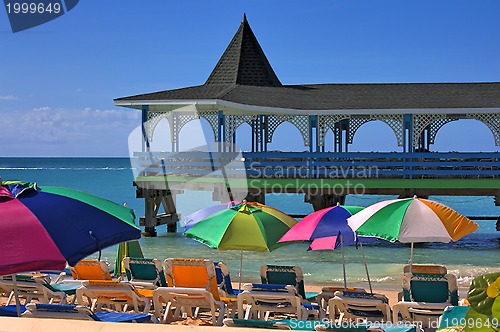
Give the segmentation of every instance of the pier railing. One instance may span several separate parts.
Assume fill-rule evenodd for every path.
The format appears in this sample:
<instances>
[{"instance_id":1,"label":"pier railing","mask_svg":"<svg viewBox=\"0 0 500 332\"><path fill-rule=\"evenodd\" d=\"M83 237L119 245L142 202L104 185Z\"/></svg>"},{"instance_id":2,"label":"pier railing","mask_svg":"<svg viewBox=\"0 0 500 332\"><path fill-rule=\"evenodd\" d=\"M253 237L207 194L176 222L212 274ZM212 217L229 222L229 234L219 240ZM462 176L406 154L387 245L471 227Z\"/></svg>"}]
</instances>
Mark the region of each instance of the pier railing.
<instances>
[{"instance_id":1,"label":"pier railing","mask_svg":"<svg viewBox=\"0 0 500 332\"><path fill-rule=\"evenodd\" d=\"M202 152L191 151L187 152L139 152L134 154L132 165L137 171L136 176L159 176L220 177L224 176L256 178L299 178L310 179L333 178L398 178L402 179L435 178L500 178L500 153L461 153L457 152L441 153L435 152L407 153L391 152L387 153L375 152L348 152L342 153L320 152L244 152L240 153L222 152Z\"/></svg>"}]
</instances>

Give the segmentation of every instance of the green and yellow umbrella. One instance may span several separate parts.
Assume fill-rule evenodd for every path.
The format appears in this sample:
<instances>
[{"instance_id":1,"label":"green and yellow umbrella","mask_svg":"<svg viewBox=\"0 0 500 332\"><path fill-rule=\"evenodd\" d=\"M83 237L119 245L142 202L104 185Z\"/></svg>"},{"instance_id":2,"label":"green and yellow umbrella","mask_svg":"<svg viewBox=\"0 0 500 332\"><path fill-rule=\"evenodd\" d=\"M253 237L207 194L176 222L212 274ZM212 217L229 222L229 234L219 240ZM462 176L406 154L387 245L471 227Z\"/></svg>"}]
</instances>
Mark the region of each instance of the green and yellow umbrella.
<instances>
[{"instance_id":1,"label":"green and yellow umbrella","mask_svg":"<svg viewBox=\"0 0 500 332\"><path fill-rule=\"evenodd\" d=\"M241 250L262 252L271 251L283 245L277 241L293 226L298 222L295 219L276 209L264 205L252 203L248 204L244 200L242 203L230 208L218 212L197 223L184 233L186 237L191 238L204 244L212 248L222 250ZM241 282L242 254L240 255L240 284Z\"/></svg>"}]
</instances>

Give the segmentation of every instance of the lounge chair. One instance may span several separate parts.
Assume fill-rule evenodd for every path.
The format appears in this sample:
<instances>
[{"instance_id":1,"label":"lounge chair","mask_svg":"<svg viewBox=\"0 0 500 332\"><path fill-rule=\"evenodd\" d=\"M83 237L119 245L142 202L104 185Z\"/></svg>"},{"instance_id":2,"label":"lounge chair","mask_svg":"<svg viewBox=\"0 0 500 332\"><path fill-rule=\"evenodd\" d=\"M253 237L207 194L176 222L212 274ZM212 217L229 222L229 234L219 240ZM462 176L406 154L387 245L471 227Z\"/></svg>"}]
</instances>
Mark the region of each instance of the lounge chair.
<instances>
[{"instance_id":1,"label":"lounge chair","mask_svg":"<svg viewBox=\"0 0 500 332\"><path fill-rule=\"evenodd\" d=\"M269 329L292 330L292 329L288 324L277 321L272 321L254 320L250 320L231 318L227 318L223 320L224 326L233 327L238 327L254 329L262 328Z\"/></svg>"},{"instance_id":2,"label":"lounge chair","mask_svg":"<svg viewBox=\"0 0 500 332\"><path fill-rule=\"evenodd\" d=\"M121 282L117 280L103 280L101 281L95 280L82 281L82 286L76 292L77 300L79 304L83 304L83 296L87 297L91 302L91 311L100 311L103 304L114 305L117 311L121 311L123 306L123 311L127 310L128 306L132 305L135 312L141 312L140 308L140 304L145 308L141 311L148 314L151 304L150 299L138 293L133 285L127 282Z\"/></svg>"},{"instance_id":3,"label":"lounge chair","mask_svg":"<svg viewBox=\"0 0 500 332\"><path fill-rule=\"evenodd\" d=\"M268 320L270 313L281 313L292 314L298 319L307 319L311 314L318 320L320 317L320 307L316 305L306 304L302 302L302 298L297 292L296 288L292 285L276 284L245 284L243 293L238 294L238 319L259 319ZM244 309L245 302L247 305L246 313Z\"/></svg>"},{"instance_id":4,"label":"lounge chair","mask_svg":"<svg viewBox=\"0 0 500 332\"><path fill-rule=\"evenodd\" d=\"M136 286L139 286L152 289L159 287L168 287L165 276L161 262L157 259L139 258L124 257L123 263L128 281Z\"/></svg>"},{"instance_id":5,"label":"lounge chair","mask_svg":"<svg viewBox=\"0 0 500 332\"><path fill-rule=\"evenodd\" d=\"M447 306L458 305L458 290L456 278L453 274L429 274L405 273L403 276L403 300L394 305L393 310L393 322L400 320L414 322L420 322L424 327L428 327L436 323L439 317L443 314L444 310Z\"/></svg>"},{"instance_id":6,"label":"lounge chair","mask_svg":"<svg viewBox=\"0 0 500 332\"><path fill-rule=\"evenodd\" d=\"M47 286L51 281L45 280L46 276L41 274L20 274L16 276L16 284L19 297L25 299L25 304L29 303L33 300L43 303L53 303L55 299L61 303L66 303L67 294L61 290L57 290L56 288ZM6 292L10 293L6 304L9 305L14 297L14 285L10 276L0 277L0 288ZM39 282L35 281L38 279Z\"/></svg>"},{"instance_id":7,"label":"lounge chair","mask_svg":"<svg viewBox=\"0 0 500 332\"><path fill-rule=\"evenodd\" d=\"M169 258L165 260L165 273L169 287L165 288L161 287L154 291L155 307L156 314L159 319L163 321L168 317L170 308L176 306L175 316L180 316L180 310L187 312L196 317L200 308L210 308L214 324L221 325L224 314L227 306L234 310L236 306L236 298L228 298L220 296L215 271L214 263L208 260L194 259ZM219 308L219 318L215 319L215 312L213 308ZM164 302L166 305L165 314L161 314ZM196 308L193 315L192 308ZM177 292L177 299L175 293L175 292Z\"/></svg>"},{"instance_id":8,"label":"lounge chair","mask_svg":"<svg viewBox=\"0 0 500 332\"><path fill-rule=\"evenodd\" d=\"M22 316L25 317L62 319L89 320L93 321L116 322L133 322L137 323L152 322L157 322L156 318L152 315L145 313L136 313L114 312L104 311L95 313L85 306L76 305L36 304L34 303L26 305L26 310Z\"/></svg>"},{"instance_id":9,"label":"lounge chair","mask_svg":"<svg viewBox=\"0 0 500 332\"><path fill-rule=\"evenodd\" d=\"M215 300L213 294L205 289L201 288L171 287L159 287L153 291L153 299L155 310L155 314L160 320L160 322L166 323L170 317L170 312L172 307L176 308L173 318L180 318L182 314L182 308L190 310L194 307L196 308L208 308L210 311L213 325L221 325L225 314L226 306L224 302L219 300ZM163 304L166 303L167 305L163 313L162 312ZM198 309L195 312L193 317L196 318L198 314ZM216 314L219 310L218 319Z\"/></svg>"},{"instance_id":10,"label":"lounge chair","mask_svg":"<svg viewBox=\"0 0 500 332\"><path fill-rule=\"evenodd\" d=\"M214 262L217 283L222 296L227 297L231 297L235 296L241 292L241 290L233 289L231 280L228 268L226 264L222 262Z\"/></svg>"},{"instance_id":11,"label":"lounge chair","mask_svg":"<svg viewBox=\"0 0 500 332\"><path fill-rule=\"evenodd\" d=\"M321 292L320 292L316 298L318 303L322 308L325 313L328 312L328 301L335 296L335 292L341 291L345 291L343 287L338 287L326 286L328 287L323 287ZM350 287L345 290L351 292L363 293L366 293L366 290L362 288L358 288Z\"/></svg>"},{"instance_id":12,"label":"lounge chair","mask_svg":"<svg viewBox=\"0 0 500 332\"><path fill-rule=\"evenodd\" d=\"M70 267L70 271L72 275L75 280L112 280L110 272L108 267L105 262L96 260L80 260L74 267Z\"/></svg>"},{"instance_id":13,"label":"lounge chair","mask_svg":"<svg viewBox=\"0 0 500 332\"><path fill-rule=\"evenodd\" d=\"M346 320L353 322L362 320L376 322L391 322L391 309L387 297L381 294L363 293L343 291L335 292L335 296L328 301L329 313L329 317L332 322L336 319L336 314L339 313L339 321Z\"/></svg>"},{"instance_id":14,"label":"lounge chair","mask_svg":"<svg viewBox=\"0 0 500 332\"><path fill-rule=\"evenodd\" d=\"M301 268L296 266L261 265L260 269L260 273L261 279L262 284L284 284L291 285L295 287L299 295L305 300L311 301L315 300L319 293L315 292L305 292L304 281L303 273Z\"/></svg>"},{"instance_id":15,"label":"lounge chair","mask_svg":"<svg viewBox=\"0 0 500 332\"><path fill-rule=\"evenodd\" d=\"M445 308L443 314L439 318L438 329L455 328L461 329L465 329L466 322L467 322L465 317L467 313L471 306L449 306Z\"/></svg>"}]
</instances>

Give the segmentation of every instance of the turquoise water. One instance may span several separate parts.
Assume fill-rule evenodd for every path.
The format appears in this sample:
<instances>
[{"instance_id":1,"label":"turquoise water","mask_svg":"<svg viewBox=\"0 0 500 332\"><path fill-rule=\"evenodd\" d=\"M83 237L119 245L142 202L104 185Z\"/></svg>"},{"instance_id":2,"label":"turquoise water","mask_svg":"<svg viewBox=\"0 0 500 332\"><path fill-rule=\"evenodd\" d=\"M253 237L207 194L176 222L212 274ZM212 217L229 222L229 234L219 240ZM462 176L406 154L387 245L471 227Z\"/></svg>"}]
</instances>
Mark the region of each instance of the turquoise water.
<instances>
[{"instance_id":1,"label":"turquoise water","mask_svg":"<svg viewBox=\"0 0 500 332\"><path fill-rule=\"evenodd\" d=\"M135 198L135 189L132 185L133 177L129 160L125 158L0 158L0 177L6 180L36 181L40 186L50 185L74 188L104 197L120 204L125 203L136 211L136 216L142 216L144 211L143 200ZM438 243L417 244L415 248L414 263L430 263L446 265L451 272L457 275L460 285L466 286L474 276L491 271L500 271L500 232L495 231L495 221L478 221L480 229L455 243L446 244ZM343 279L340 250L332 251L307 251L308 244L302 243L285 246L271 253L243 252L243 281L257 281L259 266L263 264L281 264L298 265L303 269L307 283L326 284L341 284ZM198 257L227 262L235 280L239 269L240 252L229 251L225 252L214 250L192 240L186 239L181 233L167 234L164 227L158 227L159 238L144 238L139 241L146 256L158 258L162 260L168 257ZM377 288L400 285L402 267L409 260L410 250L409 245L377 241L363 245L371 277ZM429 198L443 203L468 216L500 216L500 207L494 207L493 197L452 197L437 196ZM313 211L311 206L303 201L303 195L266 195L266 204L291 214L306 214ZM345 254L348 285L365 285L366 276L360 249L353 247L345 247ZM184 216L205 206L211 200L211 192L187 192L177 197L177 208ZM394 198L394 196L352 195L347 198L346 204L351 205L367 206L381 200ZM106 248L101 256L112 265L114 261L116 248Z\"/></svg>"}]
</instances>

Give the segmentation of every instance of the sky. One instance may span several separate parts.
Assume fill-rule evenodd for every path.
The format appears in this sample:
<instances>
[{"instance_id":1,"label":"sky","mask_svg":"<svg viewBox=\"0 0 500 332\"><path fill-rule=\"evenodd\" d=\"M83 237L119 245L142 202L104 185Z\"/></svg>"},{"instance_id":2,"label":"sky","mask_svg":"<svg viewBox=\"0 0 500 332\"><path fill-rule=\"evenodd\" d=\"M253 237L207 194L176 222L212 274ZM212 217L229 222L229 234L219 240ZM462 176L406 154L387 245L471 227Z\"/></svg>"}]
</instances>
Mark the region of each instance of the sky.
<instances>
[{"instance_id":1,"label":"sky","mask_svg":"<svg viewBox=\"0 0 500 332\"><path fill-rule=\"evenodd\" d=\"M140 123L140 111L114 106L113 98L203 84L236 31L244 13L282 84L419 82L500 82L500 0L392 1L355 0L347 1L216 0L208 1L150 0L146 1L84 0L63 16L37 27L12 34L5 9L0 7L0 156L129 156L128 137ZM482 123L472 120L461 120L444 126L437 136L433 151L498 151L490 131ZM372 122L361 127L354 139L351 151L397 151L396 138L384 123ZM304 150L301 136L290 124L279 128L269 149ZM242 137L249 136L249 128L241 128ZM181 138L194 128L186 126L181 134ZM243 149L249 143L242 142Z\"/></svg>"}]
</instances>

